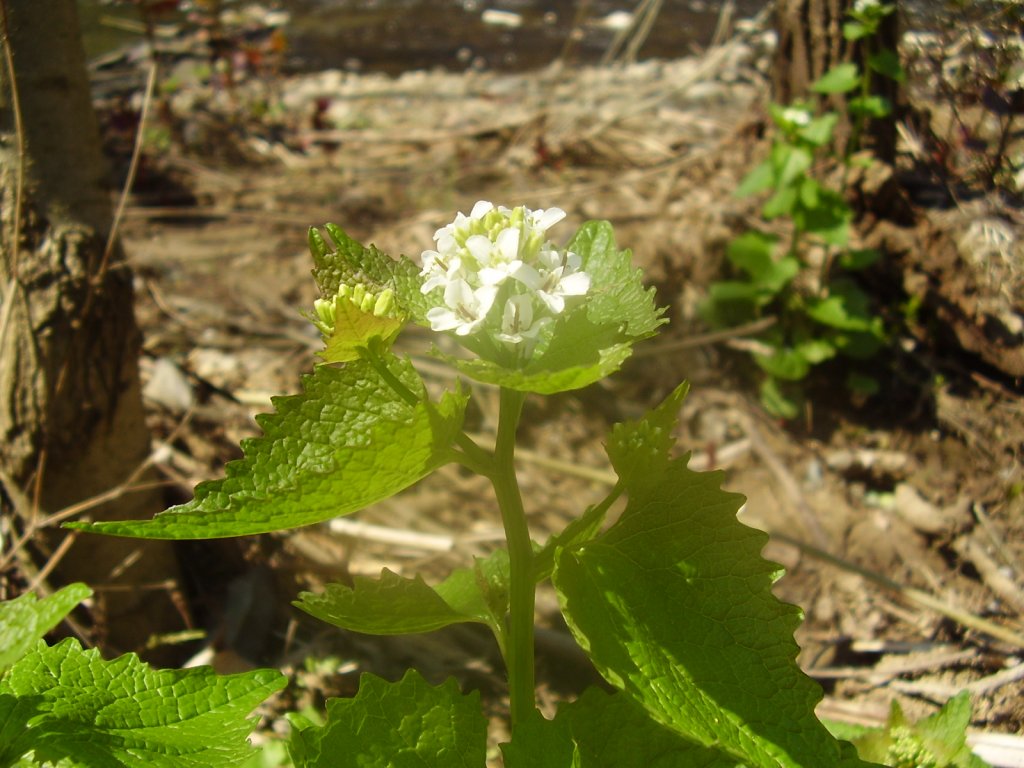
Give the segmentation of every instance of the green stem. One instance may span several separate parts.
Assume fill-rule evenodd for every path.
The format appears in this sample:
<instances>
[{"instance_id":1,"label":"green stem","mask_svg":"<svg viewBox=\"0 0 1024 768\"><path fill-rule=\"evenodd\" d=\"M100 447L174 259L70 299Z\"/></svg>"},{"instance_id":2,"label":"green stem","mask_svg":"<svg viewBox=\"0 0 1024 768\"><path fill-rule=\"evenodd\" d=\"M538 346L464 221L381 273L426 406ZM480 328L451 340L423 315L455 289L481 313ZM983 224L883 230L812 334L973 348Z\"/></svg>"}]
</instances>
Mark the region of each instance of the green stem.
<instances>
[{"instance_id":1,"label":"green stem","mask_svg":"<svg viewBox=\"0 0 1024 768\"><path fill-rule=\"evenodd\" d=\"M358 347L357 350L363 360L369 363L394 392L409 405L413 407L418 406L423 399L414 393L391 371L371 340L371 344L364 347Z\"/></svg>"},{"instance_id":2,"label":"green stem","mask_svg":"<svg viewBox=\"0 0 1024 768\"><path fill-rule=\"evenodd\" d=\"M535 709L534 642L534 621L535 583L533 571L533 549L514 466L514 455L516 432L526 394L518 391L501 388L499 422L494 457L494 470L492 480L500 510L507 539L510 559L509 611L506 627L506 661L509 683L511 722L513 729L526 720Z\"/></svg>"},{"instance_id":3,"label":"green stem","mask_svg":"<svg viewBox=\"0 0 1024 768\"><path fill-rule=\"evenodd\" d=\"M413 392L391 371L373 343L366 347L362 347L358 350L362 359L369 363L394 392L407 404L414 407L425 401ZM489 476L491 464L489 453L476 444L471 438L464 433L459 433L455 439L456 445L463 450L458 459L461 463L479 474Z\"/></svg>"}]
</instances>

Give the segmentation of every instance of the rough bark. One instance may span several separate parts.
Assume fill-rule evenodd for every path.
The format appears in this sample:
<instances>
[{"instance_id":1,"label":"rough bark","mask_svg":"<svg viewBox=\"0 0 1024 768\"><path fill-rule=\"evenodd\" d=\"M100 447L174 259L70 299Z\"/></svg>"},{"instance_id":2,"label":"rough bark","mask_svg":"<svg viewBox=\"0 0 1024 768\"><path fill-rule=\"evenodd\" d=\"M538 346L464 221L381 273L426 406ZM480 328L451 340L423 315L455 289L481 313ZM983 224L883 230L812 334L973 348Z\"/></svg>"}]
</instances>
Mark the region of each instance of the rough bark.
<instances>
[{"instance_id":1,"label":"rough bark","mask_svg":"<svg viewBox=\"0 0 1024 768\"><path fill-rule=\"evenodd\" d=\"M101 263L111 224L110 193L79 35L75 0L6 0L7 32L22 116L23 157L19 155L11 89L6 86L0 155L0 235L3 287L0 335L0 465L5 477L7 510L21 518L16 527L29 526L25 511L9 504L19 496L39 500L35 515L47 515L118 486L141 464L150 448L142 407L137 363L140 335L133 316L131 275L117 248L106 266ZM55 581L84 580L97 590L98 627L106 631L109 650L137 650L151 633L181 626L166 590L116 589L120 585L149 584L176 578L177 569L170 544L84 536L73 543L57 567ZM94 518L146 517L162 507L158 493L132 493L88 512ZM57 546L58 531L42 531L32 542L37 558L46 558ZM21 218L16 222L19 178L21 182Z\"/></svg>"},{"instance_id":2,"label":"rough bark","mask_svg":"<svg viewBox=\"0 0 1024 768\"><path fill-rule=\"evenodd\" d=\"M775 27L778 38L773 70L773 99L778 103L790 103L798 99L822 98L825 107L841 114L833 149L844 155L851 132L846 96L840 95L819 97L809 90L809 86L831 68L843 62L854 61L865 71L865 46L859 42L852 44L843 38L842 28L854 0L775 0ZM864 136L865 142L879 160L891 164L895 161L896 137L895 118L891 117L870 121ZM884 20L873 46L897 50L898 34L898 14L893 13ZM899 94L896 82L874 74L870 92L887 97L896 109L899 105Z\"/></svg>"}]
</instances>

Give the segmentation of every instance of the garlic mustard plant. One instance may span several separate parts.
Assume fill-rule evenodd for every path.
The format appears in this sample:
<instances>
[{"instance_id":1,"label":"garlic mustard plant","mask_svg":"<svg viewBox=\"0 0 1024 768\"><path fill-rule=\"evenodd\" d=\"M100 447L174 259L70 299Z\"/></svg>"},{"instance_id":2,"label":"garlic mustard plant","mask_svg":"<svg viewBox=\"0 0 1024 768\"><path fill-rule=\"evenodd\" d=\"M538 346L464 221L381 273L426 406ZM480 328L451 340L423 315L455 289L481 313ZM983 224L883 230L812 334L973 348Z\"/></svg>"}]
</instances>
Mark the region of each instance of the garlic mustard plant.
<instances>
[{"instance_id":1,"label":"garlic mustard plant","mask_svg":"<svg viewBox=\"0 0 1024 768\"><path fill-rule=\"evenodd\" d=\"M511 736L500 752L507 768L626 767L865 768L852 746L833 737L813 713L822 691L796 666L798 610L775 599L771 589L779 569L759 556L767 537L735 519L743 497L720 489L721 473L691 471L672 438L687 387L681 384L644 417L612 427L605 448L618 480L606 495L544 541L535 541L515 469L517 432L526 397L580 389L618 371L637 343L655 334L664 320L628 251L618 248L610 223L588 221L562 246L549 233L566 215L558 208L503 207L481 202L440 229L419 259L395 258L358 242L334 224L308 234L320 298L309 317L325 337L320 361L295 395L273 399L275 412L257 418L264 434L243 444L244 458L229 464L224 478L199 484L193 499L147 520L70 524L76 529L112 535L174 539L249 535L318 524L396 494L445 464L455 463L488 479L506 537L504 545L435 582L390 570L298 596L297 608L345 631L382 635L424 633L457 623L478 623L490 629L507 674ZM412 669L396 683L365 674L355 698L328 700L323 723L293 715L288 751L296 768L412 765L439 768L486 765L488 723L476 692L463 694L453 679L434 687ZM539 583L552 584L569 632L614 692L590 689L546 720L537 709L533 604ZM410 358L396 354L393 347L410 322L447 336L463 348L455 357L435 345L431 353L451 367L452 383L439 395L428 389ZM474 438L462 428L470 396L464 378L498 388L499 414L493 441ZM278 675L236 681L244 701L279 684ZM14 725L26 725L36 710L27 703ZM32 697L47 684L42 681L17 688ZM171 755L181 739L151 748ZM28 675L39 663L33 658L19 674ZM41 739L18 741L30 751Z\"/></svg>"}]
</instances>

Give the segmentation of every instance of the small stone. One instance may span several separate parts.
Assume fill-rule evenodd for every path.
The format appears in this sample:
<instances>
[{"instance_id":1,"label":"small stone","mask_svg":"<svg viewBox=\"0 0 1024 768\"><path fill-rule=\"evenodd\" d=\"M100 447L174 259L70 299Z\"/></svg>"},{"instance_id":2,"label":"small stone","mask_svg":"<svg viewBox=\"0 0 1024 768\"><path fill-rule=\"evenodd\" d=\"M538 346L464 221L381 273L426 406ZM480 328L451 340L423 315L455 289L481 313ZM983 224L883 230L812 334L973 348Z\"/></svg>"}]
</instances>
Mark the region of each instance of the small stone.
<instances>
[{"instance_id":1,"label":"small stone","mask_svg":"<svg viewBox=\"0 0 1024 768\"><path fill-rule=\"evenodd\" d=\"M190 384L185 374L174 362L167 358L157 358L150 367L149 379L143 390L143 397L148 401L164 408L173 413L182 413L188 410L194 404L194 395Z\"/></svg>"}]
</instances>

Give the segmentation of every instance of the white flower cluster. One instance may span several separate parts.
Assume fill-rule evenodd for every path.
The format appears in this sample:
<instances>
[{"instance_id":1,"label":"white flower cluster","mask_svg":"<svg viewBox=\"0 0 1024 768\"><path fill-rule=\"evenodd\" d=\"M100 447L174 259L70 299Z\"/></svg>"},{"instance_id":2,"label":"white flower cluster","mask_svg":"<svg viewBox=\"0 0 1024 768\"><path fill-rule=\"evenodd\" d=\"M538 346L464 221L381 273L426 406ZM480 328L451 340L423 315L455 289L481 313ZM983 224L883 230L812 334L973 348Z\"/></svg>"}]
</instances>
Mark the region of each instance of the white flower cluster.
<instances>
[{"instance_id":1,"label":"white flower cluster","mask_svg":"<svg viewBox=\"0 0 1024 768\"><path fill-rule=\"evenodd\" d=\"M529 354L541 329L566 309L568 299L585 295L590 287L590 277L581 271L582 261L578 255L568 251L559 251L546 237L546 231L566 216L561 209L531 210L522 206L511 209L480 200L473 208L469 216L459 213L454 221L435 233L436 250L423 251L422 288L424 295L442 287L444 304L427 311L427 317L434 331L454 331L456 335L465 336L482 330L491 332L500 340Z\"/></svg>"},{"instance_id":2,"label":"white flower cluster","mask_svg":"<svg viewBox=\"0 0 1024 768\"><path fill-rule=\"evenodd\" d=\"M797 106L786 107L782 112L782 120L794 127L803 127L811 123L812 116L809 110L805 108Z\"/></svg>"}]
</instances>

